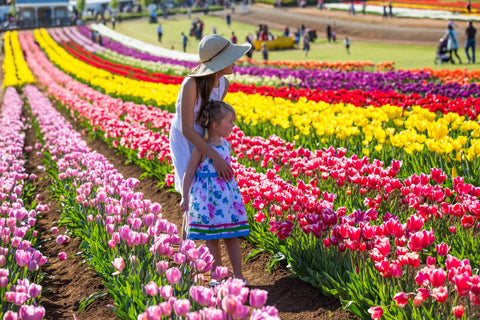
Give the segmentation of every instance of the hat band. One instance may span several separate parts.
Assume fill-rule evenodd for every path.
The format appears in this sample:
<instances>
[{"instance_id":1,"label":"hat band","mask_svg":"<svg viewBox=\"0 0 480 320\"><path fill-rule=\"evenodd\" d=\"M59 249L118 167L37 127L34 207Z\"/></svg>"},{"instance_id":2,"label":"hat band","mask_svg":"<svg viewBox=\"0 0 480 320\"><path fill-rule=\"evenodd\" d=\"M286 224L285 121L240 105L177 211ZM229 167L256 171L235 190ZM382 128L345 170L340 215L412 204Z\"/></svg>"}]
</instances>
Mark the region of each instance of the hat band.
<instances>
[{"instance_id":1,"label":"hat band","mask_svg":"<svg viewBox=\"0 0 480 320\"><path fill-rule=\"evenodd\" d=\"M231 44L229 40L224 47L218 52L215 55L210 58L206 60L201 61L201 63L205 64L205 63L209 62L218 56L227 49L230 45Z\"/></svg>"}]
</instances>

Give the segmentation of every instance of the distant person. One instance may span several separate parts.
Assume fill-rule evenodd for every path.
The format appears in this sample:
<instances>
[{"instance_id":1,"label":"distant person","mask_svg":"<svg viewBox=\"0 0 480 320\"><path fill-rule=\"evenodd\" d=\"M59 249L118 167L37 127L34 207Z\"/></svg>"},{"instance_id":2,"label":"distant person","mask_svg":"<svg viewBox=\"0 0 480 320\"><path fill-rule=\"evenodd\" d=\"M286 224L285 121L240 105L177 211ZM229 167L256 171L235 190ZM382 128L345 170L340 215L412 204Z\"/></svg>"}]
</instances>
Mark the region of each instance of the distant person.
<instances>
[{"instance_id":1,"label":"distant person","mask_svg":"<svg viewBox=\"0 0 480 320\"><path fill-rule=\"evenodd\" d=\"M344 41L343 39L343 43L346 49L348 56L350 53L349 49L350 47L350 41L348 37L345 37Z\"/></svg>"},{"instance_id":2,"label":"distant person","mask_svg":"<svg viewBox=\"0 0 480 320\"><path fill-rule=\"evenodd\" d=\"M284 37L289 37L290 31L288 24L287 26L285 26L283 34Z\"/></svg>"},{"instance_id":3,"label":"distant person","mask_svg":"<svg viewBox=\"0 0 480 320\"><path fill-rule=\"evenodd\" d=\"M216 34L217 32L217 30L215 26L212 26L212 34Z\"/></svg>"},{"instance_id":4,"label":"distant person","mask_svg":"<svg viewBox=\"0 0 480 320\"><path fill-rule=\"evenodd\" d=\"M335 44L336 42L336 32L334 31L332 31L332 40Z\"/></svg>"},{"instance_id":5,"label":"distant person","mask_svg":"<svg viewBox=\"0 0 480 320\"><path fill-rule=\"evenodd\" d=\"M466 9L469 14L470 12L471 14L471 1L470 0L467 2Z\"/></svg>"},{"instance_id":6,"label":"distant person","mask_svg":"<svg viewBox=\"0 0 480 320\"><path fill-rule=\"evenodd\" d=\"M323 10L324 6L324 0L318 0L317 5L318 9Z\"/></svg>"},{"instance_id":7,"label":"distant person","mask_svg":"<svg viewBox=\"0 0 480 320\"><path fill-rule=\"evenodd\" d=\"M392 18L393 18L393 10L392 3L390 2L388 3L389 11L389 17Z\"/></svg>"},{"instance_id":8,"label":"distant person","mask_svg":"<svg viewBox=\"0 0 480 320\"><path fill-rule=\"evenodd\" d=\"M476 29L473 25L472 21L468 21L468 26L465 31L466 36L465 47L465 51L468 61L467 63L475 63L475 52L476 42L475 38L476 34ZM470 48L472 53L471 57L470 58L469 52Z\"/></svg>"},{"instance_id":9,"label":"distant person","mask_svg":"<svg viewBox=\"0 0 480 320\"><path fill-rule=\"evenodd\" d=\"M354 15L356 14L354 5L354 1L351 1L350 9L350 13L353 15Z\"/></svg>"},{"instance_id":10,"label":"distant person","mask_svg":"<svg viewBox=\"0 0 480 320\"><path fill-rule=\"evenodd\" d=\"M366 1L364 0L362 2L362 12L364 16L366 13Z\"/></svg>"},{"instance_id":11,"label":"distant person","mask_svg":"<svg viewBox=\"0 0 480 320\"><path fill-rule=\"evenodd\" d=\"M163 29L160 23L157 27L157 33L159 42L163 41L162 40L163 33Z\"/></svg>"},{"instance_id":12,"label":"distant person","mask_svg":"<svg viewBox=\"0 0 480 320\"><path fill-rule=\"evenodd\" d=\"M237 38L234 33L235 32L232 32L230 40L232 42L230 43L237 44Z\"/></svg>"},{"instance_id":13,"label":"distant person","mask_svg":"<svg viewBox=\"0 0 480 320\"><path fill-rule=\"evenodd\" d=\"M114 31L115 29L116 19L117 18L113 17L111 18L112 28Z\"/></svg>"},{"instance_id":14,"label":"distant person","mask_svg":"<svg viewBox=\"0 0 480 320\"><path fill-rule=\"evenodd\" d=\"M310 40L308 32L304 34L303 41L303 49L305 52L305 57L307 57L310 49Z\"/></svg>"},{"instance_id":15,"label":"distant person","mask_svg":"<svg viewBox=\"0 0 480 320\"><path fill-rule=\"evenodd\" d=\"M328 24L326 30L327 38L329 43L331 42L332 34L331 26L329 25Z\"/></svg>"},{"instance_id":16,"label":"distant person","mask_svg":"<svg viewBox=\"0 0 480 320\"><path fill-rule=\"evenodd\" d=\"M383 4L383 14L382 19L387 19L388 17L387 8L386 4Z\"/></svg>"},{"instance_id":17,"label":"distant person","mask_svg":"<svg viewBox=\"0 0 480 320\"><path fill-rule=\"evenodd\" d=\"M448 29L443 38L447 38L448 39L447 44L447 49L449 53L452 63L454 63L453 56L454 53L457 58L460 64L463 64L462 63L457 51L459 48L457 33L451 24L448 24Z\"/></svg>"},{"instance_id":18,"label":"distant person","mask_svg":"<svg viewBox=\"0 0 480 320\"><path fill-rule=\"evenodd\" d=\"M235 12L236 1L234 0L233 0L231 6L231 13L234 14Z\"/></svg>"},{"instance_id":19,"label":"distant person","mask_svg":"<svg viewBox=\"0 0 480 320\"><path fill-rule=\"evenodd\" d=\"M246 52L246 56L251 59L253 54L254 49L253 42L253 36L250 34L249 33L246 37L246 43L247 41L250 45L251 43L251 48Z\"/></svg>"},{"instance_id":20,"label":"distant person","mask_svg":"<svg viewBox=\"0 0 480 320\"><path fill-rule=\"evenodd\" d=\"M183 52L186 52L187 42L188 42L188 38L182 31L181 35L182 41Z\"/></svg>"},{"instance_id":21,"label":"distant person","mask_svg":"<svg viewBox=\"0 0 480 320\"><path fill-rule=\"evenodd\" d=\"M228 12L227 14L226 17L226 22L228 27L232 26L231 25L231 16Z\"/></svg>"},{"instance_id":22,"label":"distant person","mask_svg":"<svg viewBox=\"0 0 480 320\"><path fill-rule=\"evenodd\" d=\"M264 61L268 61L268 50L266 44L267 43L262 43L261 54L262 52L263 59Z\"/></svg>"}]
</instances>

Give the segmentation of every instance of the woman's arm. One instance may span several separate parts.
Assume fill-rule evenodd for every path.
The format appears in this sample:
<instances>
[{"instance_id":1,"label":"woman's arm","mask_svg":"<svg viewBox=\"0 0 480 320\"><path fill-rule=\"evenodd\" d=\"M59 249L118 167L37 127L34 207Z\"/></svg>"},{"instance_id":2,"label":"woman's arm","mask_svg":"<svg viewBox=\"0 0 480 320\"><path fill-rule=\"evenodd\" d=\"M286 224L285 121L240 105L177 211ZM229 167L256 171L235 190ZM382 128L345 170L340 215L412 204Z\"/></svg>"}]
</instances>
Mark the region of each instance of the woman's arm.
<instances>
[{"instance_id":1,"label":"woman's arm","mask_svg":"<svg viewBox=\"0 0 480 320\"><path fill-rule=\"evenodd\" d=\"M225 82L225 89L222 97L222 101L223 101L225 97L228 92L229 86L230 84L227 78L225 77L223 77L223 78Z\"/></svg>"},{"instance_id":2,"label":"woman's arm","mask_svg":"<svg viewBox=\"0 0 480 320\"><path fill-rule=\"evenodd\" d=\"M198 150L202 154L207 156L213 160L215 168L219 176L226 180L230 180L233 176L233 171L231 167L212 147L208 145L204 138L194 130L194 109L196 94L196 84L194 79L190 79L185 83L182 95L182 113L182 131L184 135Z\"/></svg>"},{"instance_id":3,"label":"woman's arm","mask_svg":"<svg viewBox=\"0 0 480 320\"><path fill-rule=\"evenodd\" d=\"M199 164L202 156L198 150L194 148L191 154L183 179L183 185L182 200L180 206L183 211L187 211L189 203L189 195L192 181L195 175L195 171Z\"/></svg>"}]
</instances>

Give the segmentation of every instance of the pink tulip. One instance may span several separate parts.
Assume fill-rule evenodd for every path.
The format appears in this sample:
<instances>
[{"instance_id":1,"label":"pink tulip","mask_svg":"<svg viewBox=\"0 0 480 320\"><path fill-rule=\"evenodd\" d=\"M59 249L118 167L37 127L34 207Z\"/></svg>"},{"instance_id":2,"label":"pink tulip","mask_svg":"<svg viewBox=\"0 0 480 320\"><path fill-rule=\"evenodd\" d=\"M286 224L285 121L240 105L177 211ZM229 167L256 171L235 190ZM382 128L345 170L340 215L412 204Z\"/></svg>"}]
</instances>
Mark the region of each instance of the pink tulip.
<instances>
[{"instance_id":1,"label":"pink tulip","mask_svg":"<svg viewBox=\"0 0 480 320\"><path fill-rule=\"evenodd\" d=\"M58 233L59 229L58 231L58 227L53 227L49 230L54 234Z\"/></svg>"},{"instance_id":2,"label":"pink tulip","mask_svg":"<svg viewBox=\"0 0 480 320\"><path fill-rule=\"evenodd\" d=\"M254 289L250 291L250 295L249 302L252 307L255 308L259 309L263 307L267 301L268 293L267 291L258 289Z\"/></svg>"},{"instance_id":3,"label":"pink tulip","mask_svg":"<svg viewBox=\"0 0 480 320\"><path fill-rule=\"evenodd\" d=\"M32 283L28 288L28 294L30 297L35 298L39 296L41 292L42 288L42 286L37 284Z\"/></svg>"},{"instance_id":4,"label":"pink tulip","mask_svg":"<svg viewBox=\"0 0 480 320\"><path fill-rule=\"evenodd\" d=\"M113 266L114 266L117 271L111 274L113 275L117 275L121 273L125 266L125 262L123 258L124 257L119 257L121 258L115 258L114 261L111 262Z\"/></svg>"},{"instance_id":5,"label":"pink tulip","mask_svg":"<svg viewBox=\"0 0 480 320\"><path fill-rule=\"evenodd\" d=\"M167 316L169 316L170 315L172 311L172 307L170 302L166 301L159 304L159 305L162 311L162 315Z\"/></svg>"},{"instance_id":6,"label":"pink tulip","mask_svg":"<svg viewBox=\"0 0 480 320\"><path fill-rule=\"evenodd\" d=\"M204 319L215 320L224 320L226 319L226 315L223 310L220 310L213 307L209 307L202 309L200 313L202 314Z\"/></svg>"},{"instance_id":7,"label":"pink tulip","mask_svg":"<svg viewBox=\"0 0 480 320\"><path fill-rule=\"evenodd\" d=\"M229 315L233 315L236 311L236 309L242 304L238 300L236 296L229 294L230 295L226 295L222 300L222 308L225 312L225 313Z\"/></svg>"},{"instance_id":8,"label":"pink tulip","mask_svg":"<svg viewBox=\"0 0 480 320\"><path fill-rule=\"evenodd\" d=\"M447 287L442 286L442 287L433 288L432 290L432 294L431 294L434 299L440 303L445 303L448 297L448 291Z\"/></svg>"},{"instance_id":9,"label":"pink tulip","mask_svg":"<svg viewBox=\"0 0 480 320\"><path fill-rule=\"evenodd\" d=\"M446 273L444 269L435 269L430 272L430 281L434 287L438 287L443 286L445 281L446 275Z\"/></svg>"},{"instance_id":10,"label":"pink tulip","mask_svg":"<svg viewBox=\"0 0 480 320\"><path fill-rule=\"evenodd\" d=\"M176 315L181 317L186 316L190 309L190 301L186 299L181 299L174 302L173 307Z\"/></svg>"},{"instance_id":11,"label":"pink tulip","mask_svg":"<svg viewBox=\"0 0 480 320\"><path fill-rule=\"evenodd\" d=\"M174 263L179 264L179 265L184 263L186 259L186 256L184 254L180 253L175 253L174 256Z\"/></svg>"},{"instance_id":12,"label":"pink tulip","mask_svg":"<svg viewBox=\"0 0 480 320\"><path fill-rule=\"evenodd\" d=\"M158 287L156 282L152 281L150 281L144 286L145 290L146 293L151 296L154 296L158 294Z\"/></svg>"},{"instance_id":13,"label":"pink tulip","mask_svg":"<svg viewBox=\"0 0 480 320\"><path fill-rule=\"evenodd\" d=\"M18 315L17 313L10 310L8 311L4 314L3 320L18 320L19 318L18 319Z\"/></svg>"},{"instance_id":14,"label":"pink tulip","mask_svg":"<svg viewBox=\"0 0 480 320\"><path fill-rule=\"evenodd\" d=\"M166 272L166 278L169 283L173 285L178 284L180 280L181 276L181 273L179 269L175 267L171 267L173 268L169 268Z\"/></svg>"},{"instance_id":15,"label":"pink tulip","mask_svg":"<svg viewBox=\"0 0 480 320\"><path fill-rule=\"evenodd\" d=\"M395 294L395 296L393 298L394 302L395 300L397 304L398 305L403 308L408 302L409 300L409 296L408 294L404 292L402 292Z\"/></svg>"},{"instance_id":16,"label":"pink tulip","mask_svg":"<svg viewBox=\"0 0 480 320\"><path fill-rule=\"evenodd\" d=\"M464 307L463 305L459 305L452 308L452 312L455 318L459 319L463 317L464 311Z\"/></svg>"},{"instance_id":17,"label":"pink tulip","mask_svg":"<svg viewBox=\"0 0 480 320\"><path fill-rule=\"evenodd\" d=\"M160 275L164 274L168 268L168 262L164 260L160 260L156 265L156 272Z\"/></svg>"},{"instance_id":18,"label":"pink tulip","mask_svg":"<svg viewBox=\"0 0 480 320\"><path fill-rule=\"evenodd\" d=\"M373 306L368 309L368 312L371 313L371 318L374 319L380 319L383 315L383 311L382 307L378 306Z\"/></svg>"},{"instance_id":19,"label":"pink tulip","mask_svg":"<svg viewBox=\"0 0 480 320\"><path fill-rule=\"evenodd\" d=\"M66 260L67 258L67 254L65 252L61 252L58 254L58 258L61 260Z\"/></svg>"},{"instance_id":20,"label":"pink tulip","mask_svg":"<svg viewBox=\"0 0 480 320\"><path fill-rule=\"evenodd\" d=\"M167 300L173 296L173 290L172 286L168 285L164 285L166 286L162 286L159 288L159 292L162 298Z\"/></svg>"},{"instance_id":21,"label":"pink tulip","mask_svg":"<svg viewBox=\"0 0 480 320\"><path fill-rule=\"evenodd\" d=\"M37 307L29 305L24 305L20 307L19 311L20 319L25 320L41 320L44 318L45 314L45 310L42 306Z\"/></svg>"},{"instance_id":22,"label":"pink tulip","mask_svg":"<svg viewBox=\"0 0 480 320\"><path fill-rule=\"evenodd\" d=\"M212 272L212 278L219 281L220 280L226 277L228 273L228 267L221 266L217 266L215 270L213 271Z\"/></svg>"},{"instance_id":23,"label":"pink tulip","mask_svg":"<svg viewBox=\"0 0 480 320\"><path fill-rule=\"evenodd\" d=\"M423 225L423 218L419 217L416 215L411 215L407 220L407 226L410 232L414 233L422 229Z\"/></svg>"},{"instance_id":24,"label":"pink tulip","mask_svg":"<svg viewBox=\"0 0 480 320\"><path fill-rule=\"evenodd\" d=\"M29 252L22 250L17 250L15 253L16 261L17 265L21 267L29 266L28 265L28 263L30 259L31 255Z\"/></svg>"}]
</instances>

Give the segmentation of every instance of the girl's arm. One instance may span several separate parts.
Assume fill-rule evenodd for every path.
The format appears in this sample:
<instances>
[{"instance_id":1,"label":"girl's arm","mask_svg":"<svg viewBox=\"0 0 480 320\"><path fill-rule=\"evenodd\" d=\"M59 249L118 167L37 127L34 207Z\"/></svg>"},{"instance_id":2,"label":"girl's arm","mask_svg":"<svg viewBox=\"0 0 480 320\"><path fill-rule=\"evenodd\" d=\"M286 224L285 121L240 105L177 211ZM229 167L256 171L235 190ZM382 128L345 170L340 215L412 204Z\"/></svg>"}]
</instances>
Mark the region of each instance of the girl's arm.
<instances>
[{"instance_id":1,"label":"girl's arm","mask_svg":"<svg viewBox=\"0 0 480 320\"><path fill-rule=\"evenodd\" d=\"M204 138L197 133L194 128L194 109L197 87L194 79L190 79L185 83L182 95L182 131L185 137L198 149L199 153L207 156L212 159L218 175L225 180L230 180L233 176L233 171L231 167L212 147L208 145Z\"/></svg>"},{"instance_id":2,"label":"girl's arm","mask_svg":"<svg viewBox=\"0 0 480 320\"><path fill-rule=\"evenodd\" d=\"M189 202L189 195L192 181L195 175L195 171L199 164L202 156L196 147L194 148L191 154L183 179L183 185L182 200L180 206L183 211L187 211Z\"/></svg>"}]
</instances>

